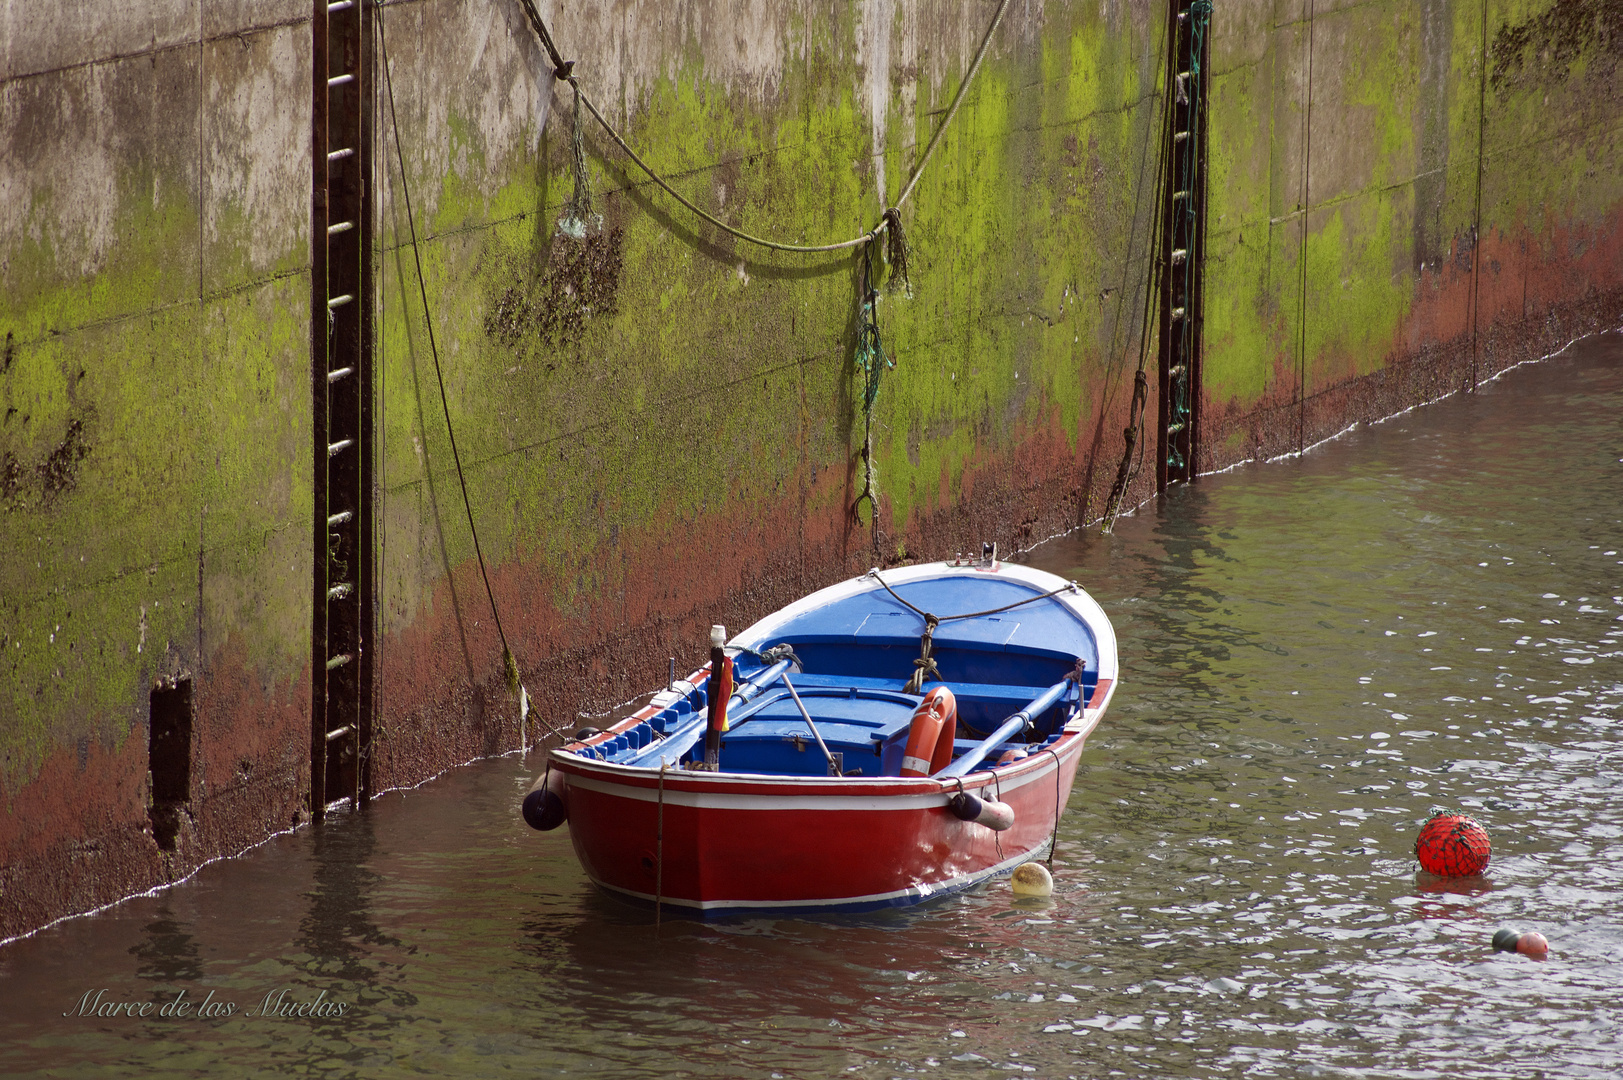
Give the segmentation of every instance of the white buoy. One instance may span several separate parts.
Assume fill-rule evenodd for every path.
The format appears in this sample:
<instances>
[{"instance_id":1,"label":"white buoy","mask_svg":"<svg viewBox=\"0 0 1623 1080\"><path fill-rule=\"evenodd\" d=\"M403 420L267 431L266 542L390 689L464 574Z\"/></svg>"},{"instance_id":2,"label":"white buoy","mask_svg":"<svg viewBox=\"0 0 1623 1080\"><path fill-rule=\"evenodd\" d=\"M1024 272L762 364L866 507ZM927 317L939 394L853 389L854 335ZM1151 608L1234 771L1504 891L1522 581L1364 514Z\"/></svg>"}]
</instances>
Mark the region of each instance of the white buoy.
<instances>
[{"instance_id":1,"label":"white buoy","mask_svg":"<svg viewBox=\"0 0 1623 1080\"><path fill-rule=\"evenodd\" d=\"M1014 870L1011 879L1012 890L1017 896L1048 897L1053 893L1053 878L1046 866L1039 862L1033 861L1022 864Z\"/></svg>"}]
</instances>

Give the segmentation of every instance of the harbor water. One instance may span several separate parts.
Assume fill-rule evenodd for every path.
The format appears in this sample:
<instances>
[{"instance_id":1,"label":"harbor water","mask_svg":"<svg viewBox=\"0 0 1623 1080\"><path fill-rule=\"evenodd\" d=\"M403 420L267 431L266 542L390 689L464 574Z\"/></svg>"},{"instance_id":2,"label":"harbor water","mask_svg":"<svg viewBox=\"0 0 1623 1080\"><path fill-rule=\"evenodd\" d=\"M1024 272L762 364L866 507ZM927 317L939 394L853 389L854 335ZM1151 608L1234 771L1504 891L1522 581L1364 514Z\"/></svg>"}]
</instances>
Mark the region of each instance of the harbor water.
<instances>
[{"instance_id":1,"label":"harbor water","mask_svg":"<svg viewBox=\"0 0 1623 1080\"><path fill-rule=\"evenodd\" d=\"M1110 612L1122 646L1122 687L1086 751L1058 836L1051 900L1015 900L1005 882L922 909L857 918L656 920L595 892L576 864L567 833L534 834L517 814L540 757L484 760L205 868L188 881L0 946L0 1073L62 1077L316 1076L882 1078L1010 1076L1613 1077L1623 1066L1623 560L1623 336L1603 336L1434 405L1348 433L1297 458L1211 476L1121 519L1110 536L1094 528L1038 546L1025 560L1082 582ZM1435 808L1463 809L1489 830L1494 857L1483 878L1446 880L1419 871L1412 849L1419 827ZM1501 928L1544 933L1548 961L1492 951Z\"/></svg>"}]
</instances>

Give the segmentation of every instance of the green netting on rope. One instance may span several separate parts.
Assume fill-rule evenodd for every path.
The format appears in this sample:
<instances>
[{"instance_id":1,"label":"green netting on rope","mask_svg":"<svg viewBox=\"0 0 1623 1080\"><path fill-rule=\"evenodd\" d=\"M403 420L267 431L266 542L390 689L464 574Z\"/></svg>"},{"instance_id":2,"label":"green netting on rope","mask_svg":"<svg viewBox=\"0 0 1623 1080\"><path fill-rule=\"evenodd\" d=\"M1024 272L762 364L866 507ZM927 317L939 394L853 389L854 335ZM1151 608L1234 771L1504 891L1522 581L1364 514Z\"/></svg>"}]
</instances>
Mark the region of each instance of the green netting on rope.
<instances>
[{"instance_id":1,"label":"green netting on rope","mask_svg":"<svg viewBox=\"0 0 1623 1080\"><path fill-rule=\"evenodd\" d=\"M855 369L862 376L864 383L864 411L870 415L877 397L882 371L895 368L894 362L885 352L879 329L872 319L873 301L863 304L863 322L860 328L854 357Z\"/></svg>"},{"instance_id":2,"label":"green netting on rope","mask_svg":"<svg viewBox=\"0 0 1623 1080\"><path fill-rule=\"evenodd\" d=\"M896 366L894 361L886 354L877 321L877 307L879 295L872 282L872 267L873 255L871 250L864 253L862 301L859 316L860 323L854 355L855 370L863 381L864 440L862 454L864 465L864 489L852 503L852 513L856 515L863 500L869 503L874 546L877 554L879 542L876 471L873 459L872 423L873 411L883 372Z\"/></svg>"}]
</instances>

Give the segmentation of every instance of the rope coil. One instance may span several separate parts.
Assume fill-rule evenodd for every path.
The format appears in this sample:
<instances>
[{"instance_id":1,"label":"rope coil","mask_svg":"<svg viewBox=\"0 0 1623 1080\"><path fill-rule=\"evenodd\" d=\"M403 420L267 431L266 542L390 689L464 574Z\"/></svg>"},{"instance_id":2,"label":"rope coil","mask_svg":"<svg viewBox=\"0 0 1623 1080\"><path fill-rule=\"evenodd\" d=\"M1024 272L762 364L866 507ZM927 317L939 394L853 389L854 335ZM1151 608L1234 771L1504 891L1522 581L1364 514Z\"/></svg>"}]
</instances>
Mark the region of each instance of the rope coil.
<instances>
[{"instance_id":1,"label":"rope coil","mask_svg":"<svg viewBox=\"0 0 1623 1080\"><path fill-rule=\"evenodd\" d=\"M940 621L933 614L925 614L925 630L921 638L921 656L914 661L915 671L903 688L906 694L921 694L924 681L928 679L942 680L939 669L931 655L933 647L933 634Z\"/></svg>"}]
</instances>

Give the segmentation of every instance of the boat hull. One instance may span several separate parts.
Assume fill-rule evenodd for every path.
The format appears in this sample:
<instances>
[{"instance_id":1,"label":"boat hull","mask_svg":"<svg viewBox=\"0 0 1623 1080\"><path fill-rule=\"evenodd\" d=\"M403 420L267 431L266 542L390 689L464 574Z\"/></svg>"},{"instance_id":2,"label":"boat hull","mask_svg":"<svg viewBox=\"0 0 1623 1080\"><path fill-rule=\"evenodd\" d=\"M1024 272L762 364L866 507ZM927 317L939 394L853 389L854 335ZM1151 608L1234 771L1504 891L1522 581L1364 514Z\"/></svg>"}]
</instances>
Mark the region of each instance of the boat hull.
<instances>
[{"instance_id":1,"label":"boat hull","mask_svg":"<svg viewBox=\"0 0 1623 1080\"><path fill-rule=\"evenodd\" d=\"M669 770L628 769L558 755L551 766L562 774L573 845L586 874L601 888L627 898L707 915L775 911L861 911L913 905L969 888L1048 851L1059 813L1069 795L1089 724L1080 722L1060 740L1015 768L965 777L960 789L1011 805L1015 823L1004 832L956 818L947 805L961 784L928 778L869 780L838 778L817 781Z\"/></svg>"},{"instance_id":2,"label":"boat hull","mask_svg":"<svg viewBox=\"0 0 1623 1080\"><path fill-rule=\"evenodd\" d=\"M586 730L548 755L548 767L522 803L525 820L541 831L567 823L579 861L592 882L618 897L708 916L744 913L852 912L917 904L967 889L1049 851L1086 742L1108 707L1118 677L1115 635L1102 609L1077 583L991 558L875 571L814 593L755 623L711 655L726 655L741 680L728 691L725 720L713 706L709 665L657 692L643 708L603 731ZM901 776L925 682L952 691L956 716L950 761L927 776Z\"/></svg>"}]
</instances>

